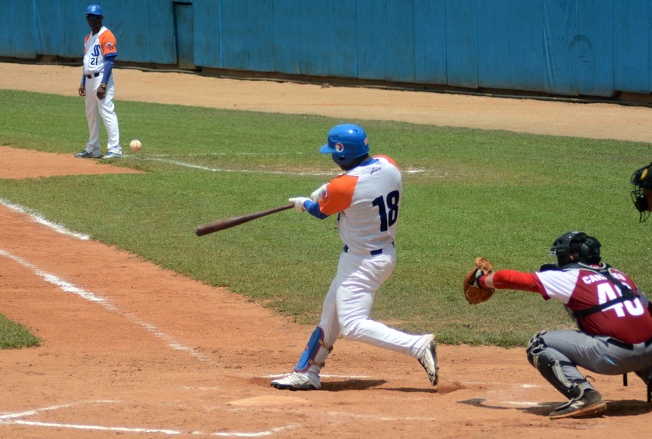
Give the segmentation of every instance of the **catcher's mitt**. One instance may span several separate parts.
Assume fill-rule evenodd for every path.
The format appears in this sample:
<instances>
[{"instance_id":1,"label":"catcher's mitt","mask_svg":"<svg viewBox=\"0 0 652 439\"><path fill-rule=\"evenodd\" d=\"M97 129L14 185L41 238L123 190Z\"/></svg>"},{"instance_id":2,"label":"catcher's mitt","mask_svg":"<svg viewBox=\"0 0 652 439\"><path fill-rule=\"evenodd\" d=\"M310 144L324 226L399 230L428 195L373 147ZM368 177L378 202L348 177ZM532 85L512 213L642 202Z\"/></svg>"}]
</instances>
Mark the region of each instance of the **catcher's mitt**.
<instances>
[{"instance_id":1,"label":"catcher's mitt","mask_svg":"<svg viewBox=\"0 0 652 439\"><path fill-rule=\"evenodd\" d=\"M479 257L475 259L475 268L470 271L464 276L463 289L466 300L470 304L477 304L488 300L496 290L493 288L489 288L481 287L477 280L482 276L493 272L493 267L491 262L485 258Z\"/></svg>"}]
</instances>

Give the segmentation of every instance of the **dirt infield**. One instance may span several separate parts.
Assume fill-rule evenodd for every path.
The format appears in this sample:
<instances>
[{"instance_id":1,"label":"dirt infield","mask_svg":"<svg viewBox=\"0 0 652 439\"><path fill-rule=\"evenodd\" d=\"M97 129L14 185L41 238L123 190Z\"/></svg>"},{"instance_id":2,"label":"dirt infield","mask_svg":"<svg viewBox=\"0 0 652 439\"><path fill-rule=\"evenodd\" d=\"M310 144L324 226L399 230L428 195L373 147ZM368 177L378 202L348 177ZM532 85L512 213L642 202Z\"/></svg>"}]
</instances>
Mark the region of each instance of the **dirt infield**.
<instances>
[{"instance_id":1,"label":"dirt infield","mask_svg":"<svg viewBox=\"0 0 652 439\"><path fill-rule=\"evenodd\" d=\"M106 165L94 160L85 160L73 159L70 155L54 154L0 146L0 157L2 157L2 165L0 165L0 179L17 179L72 175L95 175L113 173L133 174L142 172L136 170Z\"/></svg>"},{"instance_id":2,"label":"dirt infield","mask_svg":"<svg viewBox=\"0 0 652 439\"><path fill-rule=\"evenodd\" d=\"M161 268L123 251L39 224L28 214L0 205L0 312L32 329L44 342L39 348L0 351L0 438L138 438L267 437L290 438L321 437L344 438L533 438L564 437L582 438L645 437L652 433L652 407L644 403L644 386L632 375L629 387L623 387L621 377L595 376L595 384L609 402L606 416L597 419L550 421L545 414L562 399L527 362L522 349L457 346L440 346L441 384L433 390L416 360L363 344L339 340L324 372L322 392L282 392L269 387L270 376L289 371L313 327L300 326L223 289L210 287ZM585 105L377 90L355 89L208 78L186 75L118 70L118 98L269 111L311 113L371 119L388 118L418 122L509 129L520 131L650 141L652 109L600 104ZM62 155L0 148L0 178L45 177L66 168L65 173L126 172L110 166ZM74 95L80 70L67 67L0 64L0 87Z\"/></svg>"}]
</instances>

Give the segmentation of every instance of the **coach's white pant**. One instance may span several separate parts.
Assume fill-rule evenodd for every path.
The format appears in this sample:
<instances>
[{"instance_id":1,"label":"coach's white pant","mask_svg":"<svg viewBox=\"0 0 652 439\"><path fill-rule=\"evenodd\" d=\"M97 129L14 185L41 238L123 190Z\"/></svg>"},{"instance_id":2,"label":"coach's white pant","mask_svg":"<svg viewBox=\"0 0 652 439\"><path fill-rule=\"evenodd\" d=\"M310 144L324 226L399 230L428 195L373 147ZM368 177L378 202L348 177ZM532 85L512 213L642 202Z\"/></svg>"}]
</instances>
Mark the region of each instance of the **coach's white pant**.
<instances>
[{"instance_id":1,"label":"coach's white pant","mask_svg":"<svg viewBox=\"0 0 652 439\"><path fill-rule=\"evenodd\" d=\"M113 98L115 93L113 77L109 79L104 99L98 99L97 94L97 89L101 82L102 76L101 74L97 77L87 78L85 84L85 110L89 133L89 137L86 147L86 151L95 154L100 153L100 131L98 121L98 115L102 120L107 132L107 151L119 154L123 153L119 142L119 129L117 116L114 110Z\"/></svg>"},{"instance_id":2,"label":"coach's white pant","mask_svg":"<svg viewBox=\"0 0 652 439\"><path fill-rule=\"evenodd\" d=\"M324 301L319 327L324 331L324 344L331 348L339 335L383 348L394 350L415 357L424 349L429 340L426 336L408 334L389 327L381 323L369 319L376 291L393 272L396 262L395 248L391 246L381 254L372 256L342 252L340 256L337 272ZM311 367L312 371L318 373L319 367Z\"/></svg>"}]
</instances>

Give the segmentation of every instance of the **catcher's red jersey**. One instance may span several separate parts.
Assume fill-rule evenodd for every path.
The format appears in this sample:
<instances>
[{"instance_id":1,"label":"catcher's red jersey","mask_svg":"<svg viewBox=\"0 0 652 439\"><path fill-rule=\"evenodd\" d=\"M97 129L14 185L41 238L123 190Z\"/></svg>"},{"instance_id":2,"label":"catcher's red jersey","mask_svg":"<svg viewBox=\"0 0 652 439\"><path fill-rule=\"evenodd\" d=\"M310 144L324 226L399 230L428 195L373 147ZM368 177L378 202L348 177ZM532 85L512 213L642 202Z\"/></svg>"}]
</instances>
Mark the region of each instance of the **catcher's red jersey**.
<instances>
[{"instance_id":1,"label":"catcher's red jersey","mask_svg":"<svg viewBox=\"0 0 652 439\"><path fill-rule=\"evenodd\" d=\"M572 311L578 311L602 304L622 296L620 288L603 275L590 270L580 269L570 269L561 271L554 270L535 273L544 291L540 291L544 298L554 298L559 300L563 303ZM628 343L639 343L652 338L652 316L646 306L639 297L613 305L598 312L580 318L579 324L585 332L595 335L609 335ZM613 277L633 290L637 290L634 282L621 272L612 268L610 270Z\"/></svg>"},{"instance_id":2,"label":"catcher's red jersey","mask_svg":"<svg viewBox=\"0 0 652 439\"><path fill-rule=\"evenodd\" d=\"M589 269L574 268L563 270L554 270L531 273L522 273L509 270L500 270L493 276L496 288L509 288L539 292L546 300L551 298L559 300L571 311L581 311L605 303L622 296L620 288L603 275ZM592 335L604 335L614 337L624 342L634 344L652 339L652 315L645 302L639 298L618 303L602 310L580 318L578 323L583 331ZM610 268L611 276L636 291L636 284L619 270Z\"/></svg>"}]
</instances>

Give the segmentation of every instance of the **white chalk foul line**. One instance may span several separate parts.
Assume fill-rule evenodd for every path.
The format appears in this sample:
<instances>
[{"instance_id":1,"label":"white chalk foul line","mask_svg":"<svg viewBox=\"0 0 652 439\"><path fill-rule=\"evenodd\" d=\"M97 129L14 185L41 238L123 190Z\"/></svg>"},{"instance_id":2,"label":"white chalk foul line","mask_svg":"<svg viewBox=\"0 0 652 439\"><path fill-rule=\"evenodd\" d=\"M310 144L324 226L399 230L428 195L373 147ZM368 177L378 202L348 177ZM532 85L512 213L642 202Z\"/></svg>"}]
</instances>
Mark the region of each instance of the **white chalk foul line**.
<instances>
[{"instance_id":1,"label":"white chalk foul line","mask_svg":"<svg viewBox=\"0 0 652 439\"><path fill-rule=\"evenodd\" d=\"M143 328L158 338L166 342L168 346L174 350L186 352L192 356L202 361L207 361L210 359L205 355L196 351L192 348L185 346L177 341L169 335L162 332L155 326L142 320L133 314L124 312L120 310L107 299L94 293L78 287L60 278L53 274L45 272L28 261L7 251L0 249L0 256L4 256L11 259L30 270L45 281L54 285L65 292L74 294L88 301L98 304L108 311L118 314L126 318L133 323Z\"/></svg>"},{"instance_id":2,"label":"white chalk foul line","mask_svg":"<svg viewBox=\"0 0 652 439\"><path fill-rule=\"evenodd\" d=\"M149 157L147 158L143 158L142 160L156 161L183 167L202 170L212 172L239 173L265 174L268 175L283 175L306 176L333 176L336 174L332 172L297 172L281 171L259 170L215 168L189 163L177 160ZM404 172L411 174L426 172L422 169L409 169Z\"/></svg>"},{"instance_id":3,"label":"white chalk foul line","mask_svg":"<svg viewBox=\"0 0 652 439\"><path fill-rule=\"evenodd\" d=\"M279 427L275 427L268 430L253 432L215 432L211 433L198 431L186 431L162 428L145 428L131 427L93 425L75 424L33 421L15 420L6 422L0 421L0 424L14 424L41 427L46 427L62 429L70 429L92 431L103 431L127 433L140 433L159 434L171 436L176 435L210 436L219 437L252 438L269 436L282 431L296 428L300 425L293 424Z\"/></svg>"},{"instance_id":4,"label":"white chalk foul line","mask_svg":"<svg viewBox=\"0 0 652 439\"><path fill-rule=\"evenodd\" d=\"M263 157L268 156L302 156L314 153L302 152L212 152L208 153L187 153L182 155L182 157L216 157L249 156L259 156ZM125 157L143 159L152 158L161 158L180 157L180 154L148 154L145 158L134 154L125 154Z\"/></svg>"},{"instance_id":5,"label":"white chalk foul line","mask_svg":"<svg viewBox=\"0 0 652 439\"><path fill-rule=\"evenodd\" d=\"M212 172L239 173L264 174L273 175L287 175L310 176L326 176L335 175L331 172L292 172L282 171L260 170L235 169L217 168L213 168L201 165L198 165L177 160L157 158L145 158L142 160L156 161L171 164L178 166L207 171Z\"/></svg>"},{"instance_id":6,"label":"white chalk foul line","mask_svg":"<svg viewBox=\"0 0 652 439\"><path fill-rule=\"evenodd\" d=\"M82 240L89 240L90 238L88 235L68 230L67 228L62 225L52 222L46 219L39 213L23 206L16 204L4 199L0 198L0 204L1 204L10 209L20 213L25 214L31 217L33 221L48 227L59 233L73 237Z\"/></svg>"},{"instance_id":7,"label":"white chalk foul line","mask_svg":"<svg viewBox=\"0 0 652 439\"><path fill-rule=\"evenodd\" d=\"M42 412L51 411L75 406L85 404L108 404L121 402L114 400L93 400L89 401L82 401L65 404L56 405L35 409L19 412L9 413L5 413L0 416L0 424L5 420L9 419L24 418L22 417L32 416Z\"/></svg>"},{"instance_id":8,"label":"white chalk foul line","mask_svg":"<svg viewBox=\"0 0 652 439\"><path fill-rule=\"evenodd\" d=\"M62 423L32 421L14 420L16 421L5 422L5 424L14 424L32 426L45 427L62 428L82 430L107 431L129 433L156 433L168 435L178 435L183 433L177 430L165 429L136 428L124 427L116 427L93 425L70 424Z\"/></svg>"},{"instance_id":9,"label":"white chalk foul line","mask_svg":"<svg viewBox=\"0 0 652 439\"><path fill-rule=\"evenodd\" d=\"M40 427L94 431L106 431L126 433L144 433L168 435L183 435L206 436L229 437L261 437L270 436L281 431L301 427L297 424L291 424L256 432L227 432L221 431L212 433L197 431L185 431L167 428L155 428L112 426L46 422L22 420L22 418L35 415L44 412L67 408L87 404L114 404L122 402L117 400L89 400L51 406L19 412L0 414L0 425L8 425L13 424Z\"/></svg>"}]
</instances>

